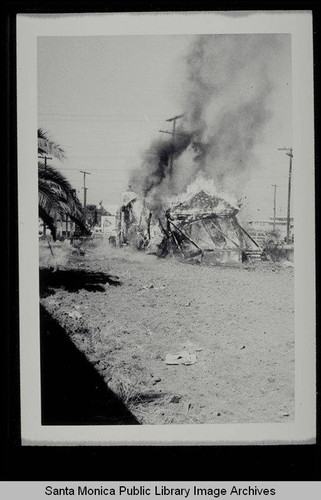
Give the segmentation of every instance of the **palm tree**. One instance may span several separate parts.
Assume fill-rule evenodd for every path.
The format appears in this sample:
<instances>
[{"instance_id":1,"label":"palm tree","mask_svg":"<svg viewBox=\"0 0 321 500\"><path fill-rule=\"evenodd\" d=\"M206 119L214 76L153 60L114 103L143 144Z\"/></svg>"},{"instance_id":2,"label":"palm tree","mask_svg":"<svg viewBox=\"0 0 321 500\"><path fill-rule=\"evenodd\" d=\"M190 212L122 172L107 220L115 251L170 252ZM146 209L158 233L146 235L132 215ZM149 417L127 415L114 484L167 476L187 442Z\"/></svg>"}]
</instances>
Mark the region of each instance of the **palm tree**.
<instances>
[{"instance_id":1,"label":"palm tree","mask_svg":"<svg viewBox=\"0 0 321 500\"><path fill-rule=\"evenodd\" d=\"M45 162L38 161L39 211L39 216L49 228L55 241L56 238L56 228L55 219L56 215L63 217L68 215L79 227L84 234L91 234L87 226L82 206L74 190L63 174L53 167L46 164L46 154L61 160L66 158L64 150L57 144L49 139L47 133L38 128L38 154L44 155Z\"/></svg>"}]
</instances>

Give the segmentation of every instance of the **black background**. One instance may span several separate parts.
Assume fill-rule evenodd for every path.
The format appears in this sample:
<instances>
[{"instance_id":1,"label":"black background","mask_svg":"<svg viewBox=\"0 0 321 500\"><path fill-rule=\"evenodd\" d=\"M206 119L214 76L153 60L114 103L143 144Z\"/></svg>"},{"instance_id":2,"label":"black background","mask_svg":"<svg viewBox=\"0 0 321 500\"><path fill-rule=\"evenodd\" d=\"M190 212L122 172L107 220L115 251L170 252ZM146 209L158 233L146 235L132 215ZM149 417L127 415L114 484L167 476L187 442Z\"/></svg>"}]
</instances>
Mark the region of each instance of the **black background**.
<instances>
[{"instance_id":1,"label":"black background","mask_svg":"<svg viewBox=\"0 0 321 500\"><path fill-rule=\"evenodd\" d=\"M36 446L22 447L20 439L19 347L18 257L17 190L16 76L16 40L15 17L17 13L118 12L130 12L238 10L257 10L257 5L252 2L216 2L214 8L214 2L141 2L133 4L126 2L18 2L2 2L1 10L2 58L5 86L2 96L4 125L2 132L2 177L1 246L5 251L5 258L1 260L2 288L4 292L5 308L2 317L5 327L1 336L1 412L4 417L4 423L1 427L1 481L150 481L286 481L321 480L320 431L318 424L317 444L270 446L122 446L72 446L68 447ZM320 10L306 2L259 2L260 10L313 10L314 27L315 93L316 181L318 187L319 77L319 50ZM320 401L318 397L318 415L320 415ZM317 195L316 208L317 215L319 204ZM318 338L318 353L320 343Z\"/></svg>"}]
</instances>

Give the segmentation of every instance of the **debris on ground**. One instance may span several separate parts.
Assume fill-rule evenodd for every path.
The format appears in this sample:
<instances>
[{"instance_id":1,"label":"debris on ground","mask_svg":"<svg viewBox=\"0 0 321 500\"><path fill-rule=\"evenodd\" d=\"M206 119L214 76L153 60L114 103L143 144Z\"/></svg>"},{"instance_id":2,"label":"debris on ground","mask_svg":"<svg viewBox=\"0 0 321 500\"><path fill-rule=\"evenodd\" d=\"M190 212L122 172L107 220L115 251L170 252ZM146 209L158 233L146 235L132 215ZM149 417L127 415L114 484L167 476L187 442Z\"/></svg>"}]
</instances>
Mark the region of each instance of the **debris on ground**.
<instances>
[{"instance_id":1,"label":"debris on ground","mask_svg":"<svg viewBox=\"0 0 321 500\"><path fill-rule=\"evenodd\" d=\"M153 375L151 376L152 378L152 385L156 385L157 383L161 381L161 378L158 376Z\"/></svg>"},{"instance_id":2,"label":"debris on ground","mask_svg":"<svg viewBox=\"0 0 321 500\"><path fill-rule=\"evenodd\" d=\"M171 365L177 365L182 364L187 365L191 365L196 363L196 355L188 352L187 351L183 351L177 354L167 354L165 360L166 364Z\"/></svg>"},{"instance_id":3,"label":"debris on ground","mask_svg":"<svg viewBox=\"0 0 321 500\"><path fill-rule=\"evenodd\" d=\"M68 315L70 318L74 319L78 319L82 318L82 315L77 311L71 311L73 312L69 312Z\"/></svg>"},{"instance_id":4,"label":"debris on ground","mask_svg":"<svg viewBox=\"0 0 321 500\"><path fill-rule=\"evenodd\" d=\"M184 410L186 413L192 408L192 404L190 402L186 402L184 405Z\"/></svg>"},{"instance_id":5,"label":"debris on ground","mask_svg":"<svg viewBox=\"0 0 321 500\"><path fill-rule=\"evenodd\" d=\"M89 360L111 390L121 397L135 417L143 424L171 424L256 423L293 422L295 417L295 369L293 269L283 267L281 263L257 263L249 273L241 263L238 267L212 265L188 266L172 259L167 260L123 249L109 251L104 248L96 254L88 253L83 257L69 254L69 260L61 272L41 275L46 284L45 293L41 295L41 303L66 332L76 346ZM44 257L52 260L50 249L44 248ZM169 403L177 395L182 395L179 404ZM180 366L184 362L197 364L192 368ZM50 285L56 294L46 292ZM103 255L108 256L104 261L96 260ZM131 335L121 334L127 329ZM75 319L80 312L83 318ZM238 352L245 345L244 353ZM190 302L189 309L183 306ZM117 286L120 278L122 286Z\"/></svg>"},{"instance_id":6,"label":"debris on ground","mask_svg":"<svg viewBox=\"0 0 321 500\"><path fill-rule=\"evenodd\" d=\"M181 399L181 396L179 395L175 395L170 399L170 403L179 403Z\"/></svg>"}]
</instances>

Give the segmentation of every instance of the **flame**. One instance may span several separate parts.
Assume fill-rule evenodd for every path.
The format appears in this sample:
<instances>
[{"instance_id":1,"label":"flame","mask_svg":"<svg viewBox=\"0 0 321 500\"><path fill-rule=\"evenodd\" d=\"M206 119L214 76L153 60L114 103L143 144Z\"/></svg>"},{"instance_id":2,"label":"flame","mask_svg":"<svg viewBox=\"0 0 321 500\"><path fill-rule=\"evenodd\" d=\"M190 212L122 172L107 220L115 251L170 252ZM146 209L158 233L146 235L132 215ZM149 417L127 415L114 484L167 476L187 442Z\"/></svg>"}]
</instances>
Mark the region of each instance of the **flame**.
<instances>
[{"instance_id":1,"label":"flame","mask_svg":"<svg viewBox=\"0 0 321 500\"><path fill-rule=\"evenodd\" d=\"M214 180L210 178L206 178L201 171L197 176L195 180L187 186L186 191L177 196L170 199L168 203L169 207L173 207L183 203L187 203L196 195L202 191L209 197L219 199L224 204L226 209L226 204L230 205L230 207L238 211L239 211L240 207L238 203L236 198L231 194L224 192L219 192L216 187ZM220 210L218 205L216 212L219 212Z\"/></svg>"}]
</instances>

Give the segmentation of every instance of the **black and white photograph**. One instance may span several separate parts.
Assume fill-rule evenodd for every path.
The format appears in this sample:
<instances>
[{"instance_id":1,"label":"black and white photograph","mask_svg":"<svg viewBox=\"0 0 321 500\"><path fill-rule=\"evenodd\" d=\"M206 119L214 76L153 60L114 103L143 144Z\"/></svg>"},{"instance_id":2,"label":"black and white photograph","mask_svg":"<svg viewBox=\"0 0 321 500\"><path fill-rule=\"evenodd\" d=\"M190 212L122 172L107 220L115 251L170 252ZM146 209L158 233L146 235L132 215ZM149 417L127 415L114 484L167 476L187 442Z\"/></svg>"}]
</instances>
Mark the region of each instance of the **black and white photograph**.
<instances>
[{"instance_id":1,"label":"black and white photograph","mask_svg":"<svg viewBox=\"0 0 321 500\"><path fill-rule=\"evenodd\" d=\"M18 123L21 386L22 435L26 444L96 444L277 443L314 442L315 430L314 231L312 33L310 13L255 13L236 16L230 13L68 16L18 16Z\"/></svg>"}]
</instances>

